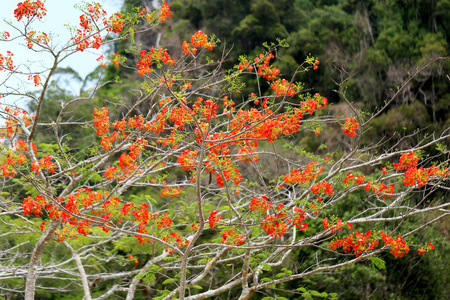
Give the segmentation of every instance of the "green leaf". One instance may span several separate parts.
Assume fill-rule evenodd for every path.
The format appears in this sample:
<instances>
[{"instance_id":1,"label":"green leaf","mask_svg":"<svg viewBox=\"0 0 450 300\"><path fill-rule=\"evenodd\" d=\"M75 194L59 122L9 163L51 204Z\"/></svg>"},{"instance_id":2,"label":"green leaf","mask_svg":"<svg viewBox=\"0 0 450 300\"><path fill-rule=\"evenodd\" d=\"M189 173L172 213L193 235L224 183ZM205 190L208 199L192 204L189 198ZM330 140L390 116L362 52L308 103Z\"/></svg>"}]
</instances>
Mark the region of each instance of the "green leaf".
<instances>
[{"instance_id":1,"label":"green leaf","mask_svg":"<svg viewBox=\"0 0 450 300\"><path fill-rule=\"evenodd\" d=\"M164 258L163 257L163 261L173 261L177 259L176 257L169 256Z\"/></svg>"},{"instance_id":2,"label":"green leaf","mask_svg":"<svg viewBox=\"0 0 450 300\"><path fill-rule=\"evenodd\" d=\"M338 294L336 293L330 293L329 295L330 299L334 300L332 299L338 299Z\"/></svg>"},{"instance_id":3,"label":"green leaf","mask_svg":"<svg viewBox=\"0 0 450 300\"><path fill-rule=\"evenodd\" d=\"M203 289L201 286L197 285L193 285L192 288L200 290Z\"/></svg>"},{"instance_id":4,"label":"green leaf","mask_svg":"<svg viewBox=\"0 0 450 300\"><path fill-rule=\"evenodd\" d=\"M385 268L385 261L382 259L378 257L372 256L373 257L369 257L369 259L372 263L372 269L375 271L380 270L384 270Z\"/></svg>"},{"instance_id":5,"label":"green leaf","mask_svg":"<svg viewBox=\"0 0 450 300\"><path fill-rule=\"evenodd\" d=\"M317 291L311 290L310 293L311 295L323 298L325 298L329 295L326 293L321 293Z\"/></svg>"},{"instance_id":6,"label":"green leaf","mask_svg":"<svg viewBox=\"0 0 450 300\"><path fill-rule=\"evenodd\" d=\"M299 292L306 293L307 292L306 288L302 287L301 288L297 288L298 293Z\"/></svg>"},{"instance_id":7,"label":"green leaf","mask_svg":"<svg viewBox=\"0 0 450 300\"><path fill-rule=\"evenodd\" d=\"M261 281L265 282L269 282L273 280L270 278L262 278Z\"/></svg>"},{"instance_id":8,"label":"green leaf","mask_svg":"<svg viewBox=\"0 0 450 300\"><path fill-rule=\"evenodd\" d=\"M141 279L146 283L148 284L153 283L156 281L156 277L155 273L156 273L164 269L156 265L152 265L150 266L149 266L146 272L136 275L135 278L137 278Z\"/></svg>"},{"instance_id":9,"label":"green leaf","mask_svg":"<svg viewBox=\"0 0 450 300\"><path fill-rule=\"evenodd\" d=\"M261 258L265 258L268 256L264 253L260 253L256 255L256 257Z\"/></svg>"},{"instance_id":10,"label":"green leaf","mask_svg":"<svg viewBox=\"0 0 450 300\"><path fill-rule=\"evenodd\" d=\"M131 26L129 29L130 37L131 44L135 44L134 35L134 30Z\"/></svg>"},{"instance_id":11,"label":"green leaf","mask_svg":"<svg viewBox=\"0 0 450 300\"><path fill-rule=\"evenodd\" d=\"M269 271L271 271L272 270L270 265L269 265L266 263L261 263L262 266L264 270Z\"/></svg>"},{"instance_id":12,"label":"green leaf","mask_svg":"<svg viewBox=\"0 0 450 300\"><path fill-rule=\"evenodd\" d=\"M177 282L176 281L170 278L166 279L165 282L164 280L162 284L165 285L173 283Z\"/></svg>"}]
</instances>

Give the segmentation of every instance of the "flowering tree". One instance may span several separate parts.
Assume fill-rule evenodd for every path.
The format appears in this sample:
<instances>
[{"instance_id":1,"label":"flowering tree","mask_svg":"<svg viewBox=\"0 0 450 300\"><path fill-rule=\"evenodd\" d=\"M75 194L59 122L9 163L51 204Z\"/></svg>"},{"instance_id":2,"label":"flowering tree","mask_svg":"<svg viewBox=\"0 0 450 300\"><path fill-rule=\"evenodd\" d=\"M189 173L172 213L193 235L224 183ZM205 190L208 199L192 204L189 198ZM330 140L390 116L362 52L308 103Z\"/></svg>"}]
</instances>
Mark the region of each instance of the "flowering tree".
<instances>
[{"instance_id":1,"label":"flowering tree","mask_svg":"<svg viewBox=\"0 0 450 300\"><path fill-rule=\"evenodd\" d=\"M181 58L172 57L168 49L131 47L128 58L115 53L111 58L99 57L102 68L108 64L136 72L140 80L131 103L114 103L108 107L98 107L84 120L73 120L70 113L79 103L92 101L99 89L108 84L100 78L91 93L62 102L56 119L49 123L42 122L42 107L58 66L67 56L122 39L134 39L134 34L148 30L172 17L167 2L153 12L138 8L133 15L107 14L98 3L85 4L79 26L65 46L52 47L49 33L32 31L33 25L47 14L41 0L28 0L18 4L12 31L2 33L2 43L12 39L23 39L29 48L50 53L54 59L51 68L36 71L14 66L13 49L0 55L0 70L4 75L1 97L21 96L36 104L36 111L31 112L15 105L2 104L0 113L5 120L1 133L4 146L0 157L4 194L1 203L3 249L1 253L0 290L3 295L24 293L26 299L33 299L38 291L58 292L82 289L85 299L104 299L117 293L132 300L139 289L159 299L207 299L224 293L248 300L255 292L266 291L285 283L370 259L379 267L384 263L376 255L386 250L398 257L413 250L422 255L435 248L431 243L415 243L414 233L448 215L448 201L429 201L438 190L446 191L448 152L444 145L450 134L447 128L441 136L428 135L411 147L398 149L402 141L418 136L404 136L390 148L382 141L368 145L361 144L361 137L370 133L370 122L395 100L396 95L372 116L362 115L346 97L343 88L339 92L349 108L349 116L332 116L326 97L305 92L302 84L294 81L296 74L317 70L320 61L309 56L287 80L273 64L277 48L286 46L283 41L266 46L267 51L254 58L241 57L233 70L223 71L224 54L220 61L205 60L203 56L216 47L218 41L198 31L180 45ZM343 141L343 151L325 155L299 151L290 145L295 136L316 134L317 139L328 126ZM67 146L67 126L83 128L87 135L94 130L98 138L88 149L72 149ZM323 255L313 264L290 267L296 251L304 248L320 250ZM333 210L357 192L364 197L355 206L357 213L351 215ZM30 80L39 93L7 86L12 75ZM294 292L309 297L337 298L335 294L319 293L300 286ZM51 144L36 144L36 133L46 128L53 132ZM258 83L259 89L248 95L238 94L250 77ZM402 226L404 221L420 214L428 216L425 221L405 230Z\"/></svg>"}]
</instances>

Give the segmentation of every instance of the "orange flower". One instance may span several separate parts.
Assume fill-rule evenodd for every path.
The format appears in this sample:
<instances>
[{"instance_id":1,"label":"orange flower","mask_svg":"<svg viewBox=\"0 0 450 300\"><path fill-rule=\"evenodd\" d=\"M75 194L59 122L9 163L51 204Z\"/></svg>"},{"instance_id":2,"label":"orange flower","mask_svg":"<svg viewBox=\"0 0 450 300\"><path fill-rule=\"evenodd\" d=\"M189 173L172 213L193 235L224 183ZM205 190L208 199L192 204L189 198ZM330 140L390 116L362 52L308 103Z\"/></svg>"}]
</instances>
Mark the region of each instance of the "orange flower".
<instances>
[{"instance_id":1,"label":"orange flower","mask_svg":"<svg viewBox=\"0 0 450 300\"><path fill-rule=\"evenodd\" d=\"M171 17L171 13L169 5L168 6L167 2L163 2L159 15L159 16L161 23L165 22L166 20L166 19Z\"/></svg>"}]
</instances>

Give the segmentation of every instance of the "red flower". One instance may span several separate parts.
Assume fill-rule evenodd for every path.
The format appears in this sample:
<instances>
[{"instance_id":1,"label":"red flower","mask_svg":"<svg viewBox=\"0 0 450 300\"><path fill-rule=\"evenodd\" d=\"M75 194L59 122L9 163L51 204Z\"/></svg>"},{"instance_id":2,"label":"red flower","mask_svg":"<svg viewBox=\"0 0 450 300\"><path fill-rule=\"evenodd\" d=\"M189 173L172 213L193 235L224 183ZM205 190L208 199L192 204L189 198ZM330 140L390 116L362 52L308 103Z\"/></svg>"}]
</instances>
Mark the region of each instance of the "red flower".
<instances>
[{"instance_id":1,"label":"red flower","mask_svg":"<svg viewBox=\"0 0 450 300\"><path fill-rule=\"evenodd\" d=\"M344 184L348 184L349 181L353 182L353 179L354 175L350 172L349 172L343 182Z\"/></svg>"},{"instance_id":2,"label":"red flower","mask_svg":"<svg viewBox=\"0 0 450 300\"><path fill-rule=\"evenodd\" d=\"M313 185L310 190L311 190L311 192L317 196L320 201L321 201L321 197L320 194L324 194L330 197L334 194L334 189L330 184L325 181L319 181L318 183Z\"/></svg>"},{"instance_id":3,"label":"red flower","mask_svg":"<svg viewBox=\"0 0 450 300\"><path fill-rule=\"evenodd\" d=\"M23 2L19 2L16 9L14 11L14 15L17 19L17 21L19 21L24 17L28 18L29 19L36 16L40 19L42 19L42 17L46 15L46 8L45 10L44 5L43 1L39 0L26 0Z\"/></svg>"},{"instance_id":4,"label":"red flower","mask_svg":"<svg viewBox=\"0 0 450 300\"><path fill-rule=\"evenodd\" d=\"M8 50L6 55L2 55L0 52L0 71L5 70L12 70L16 67L13 62L12 58L13 54L9 51ZM6 112L6 107L5 110Z\"/></svg>"},{"instance_id":5,"label":"red flower","mask_svg":"<svg viewBox=\"0 0 450 300\"><path fill-rule=\"evenodd\" d=\"M291 83L284 79L280 80L282 81L278 80L273 83L272 83L271 87L275 92L276 96L280 97L289 96L293 97L296 95L296 91L292 88L293 86Z\"/></svg>"},{"instance_id":6,"label":"red flower","mask_svg":"<svg viewBox=\"0 0 450 300\"><path fill-rule=\"evenodd\" d=\"M286 233L287 231L288 225L282 221L286 218L286 214L280 213L281 214L267 216L261 221L261 225L259 226L263 227L264 231L270 235L274 237L280 236L278 237L280 237Z\"/></svg>"},{"instance_id":7,"label":"red flower","mask_svg":"<svg viewBox=\"0 0 450 300\"><path fill-rule=\"evenodd\" d=\"M343 133L351 137L351 138L355 136L356 134L356 130L359 126L357 123L355 118L346 118L345 121L345 125L341 128L343 129Z\"/></svg>"},{"instance_id":8,"label":"red flower","mask_svg":"<svg viewBox=\"0 0 450 300\"><path fill-rule=\"evenodd\" d=\"M215 229L217 224L222 218L222 216L221 215L217 216L218 212L219 211L212 211L208 219L209 227L214 230Z\"/></svg>"},{"instance_id":9,"label":"red flower","mask_svg":"<svg viewBox=\"0 0 450 300\"><path fill-rule=\"evenodd\" d=\"M259 199L257 197L253 197L251 200L250 206L249 209L251 211L258 210L263 213L272 208L272 204L271 203L267 198L266 196L262 196L262 200L260 202Z\"/></svg>"},{"instance_id":10,"label":"red flower","mask_svg":"<svg viewBox=\"0 0 450 300\"><path fill-rule=\"evenodd\" d=\"M236 233L234 229L231 229L231 230L224 232L222 235L223 241L222 239L222 244L233 245L238 245L244 243L243 236Z\"/></svg>"},{"instance_id":11,"label":"red flower","mask_svg":"<svg viewBox=\"0 0 450 300\"><path fill-rule=\"evenodd\" d=\"M166 20L166 19L171 17L171 13L169 5L168 6L167 2L163 2L159 15L159 16L161 23L165 22Z\"/></svg>"},{"instance_id":12,"label":"red flower","mask_svg":"<svg viewBox=\"0 0 450 300\"><path fill-rule=\"evenodd\" d=\"M327 229L329 228L329 225L328 218L326 217L322 220L324 228Z\"/></svg>"},{"instance_id":13,"label":"red flower","mask_svg":"<svg viewBox=\"0 0 450 300\"><path fill-rule=\"evenodd\" d=\"M169 218L166 213L163 213L161 216L159 221L157 221L157 224L158 228L162 228L171 227L172 219Z\"/></svg>"},{"instance_id":14,"label":"red flower","mask_svg":"<svg viewBox=\"0 0 450 300\"><path fill-rule=\"evenodd\" d=\"M214 45L211 41L208 41L208 36L200 31L198 31L191 37L190 42L191 43L193 47L199 48L200 47L211 50L213 49Z\"/></svg>"}]
</instances>

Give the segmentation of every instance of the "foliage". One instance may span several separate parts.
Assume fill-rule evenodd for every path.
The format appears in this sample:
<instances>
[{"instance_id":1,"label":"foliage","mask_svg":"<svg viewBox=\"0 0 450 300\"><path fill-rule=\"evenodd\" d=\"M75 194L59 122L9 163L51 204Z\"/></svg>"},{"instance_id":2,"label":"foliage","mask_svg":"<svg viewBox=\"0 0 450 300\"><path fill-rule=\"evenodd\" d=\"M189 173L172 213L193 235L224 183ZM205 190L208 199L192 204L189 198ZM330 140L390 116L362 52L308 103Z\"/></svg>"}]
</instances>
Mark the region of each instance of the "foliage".
<instances>
[{"instance_id":1,"label":"foliage","mask_svg":"<svg viewBox=\"0 0 450 300\"><path fill-rule=\"evenodd\" d=\"M398 106L400 112L417 118L391 146L383 141L362 142L375 131L385 129L377 117L391 105L397 94L372 115L363 114L348 100L344 89L345 77L339 84L339 95L345 102L345 114L334 114L326 97L318 93L304 93L304 83L297 78L313 78L324 63L308 54L288 78L275 64L280 48L288 46L285 41L262 43L266 39L288 36L295 26L282 18L285 8L294 7L299 11L311 6L309 1L279 2L260 0L237 4L235 8L250 12L231 33L248 38L251 48L261 42L266 49L255 54L237 56L232 65L226 69L227 51L216 51L220 40L199 30L170 48L138 44L139 34L171 20L172 10L166 2L154 11L138 7L122 14L107 14L98 3L84 4L78 28L66 45L52 46L47 33L27 33L46 13L42 1L19 2L12 34L5 31L2 42L14 38L26 40L30 48L55 54L51 68L35 69L14 65L12 52L0 53L0 71L7 75L5 83L12 75L24 77L23 91L4 85L1 97L26 96L30 102L28 109L2 104L0 113L6 121L0 132L5 144L1 150L0 165L4 182L1 205L2 272L1 295L9 298L24 295L25 299L65 297L69 291L74 297L89 299L153 297L157 299L202 299L214 297L280 299L295 297L337 299L339 292L351 298L368 296L379 288L380 280L396 287L397 281L378 272L389 272L391 255L398 260L426 254L443 244L419 235L426 227L447 217L448 151L444 145L450 138L448 127L439 135L419 135L410 131L427 117L412 114L419 104ZM60 88L55 80L59 72L74 73L56 68L67 56L117 42L121 49L108 57L99 57L99 76L90 76L95 88L72 94ZM344 44L351 43L351 18L328 0L322 8L313 11L309 29L311 49L326 42L320 39L327 34ZM323 273L348 271L371 283L374 287L363 292L342 291L335 278ZM433 35L427 38L434 46L422 45L419 53L426 55L446 49L441 36ZM199 21L199 13L217 15L193 1L187 3L193 21ZM321 134L340 138L341 145L329 149ZM384 52L393 60L404 54L395 48ZM307 149L298 147L297 142L308 138L312 141ZM375 3L374 8L386 21L382 8ZM358 282L346 276L349 285L358 287ZM385 39L392 42L392 33L386 30ZM174 2L174 13L184 3ZM382 53L372 55L374 60L380 60ZM406 37L399 45L411 43ZM33 85L38 92L28 92Z\"/></svg>"}]
</instances>

